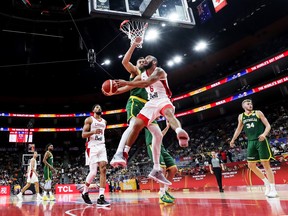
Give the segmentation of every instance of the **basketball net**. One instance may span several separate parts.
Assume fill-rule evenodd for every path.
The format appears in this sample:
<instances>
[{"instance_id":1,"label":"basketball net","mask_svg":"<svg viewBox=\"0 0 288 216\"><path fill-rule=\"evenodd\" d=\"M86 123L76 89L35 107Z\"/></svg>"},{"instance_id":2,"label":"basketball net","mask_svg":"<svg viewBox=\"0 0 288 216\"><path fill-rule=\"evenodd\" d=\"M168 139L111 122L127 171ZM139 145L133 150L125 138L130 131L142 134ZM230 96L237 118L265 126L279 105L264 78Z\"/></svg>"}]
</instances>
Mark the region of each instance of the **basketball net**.
<instances>
[{"instance_id":1,"label":"basketball net","mask_svg":"<svg viewBox=\"0 0 288 216\"><path fill-rule=\"evenodd\" d=\"M144 39L144 35L146 30L148 26L148 23L143 22L135 20L124 20L120 25L120 30L126 34L130 40L130 45L132 45L137 37L141 37L142 38L142 42L136 45L137 48L142 48L142 44Z\"/></svg>"}]
</instances>

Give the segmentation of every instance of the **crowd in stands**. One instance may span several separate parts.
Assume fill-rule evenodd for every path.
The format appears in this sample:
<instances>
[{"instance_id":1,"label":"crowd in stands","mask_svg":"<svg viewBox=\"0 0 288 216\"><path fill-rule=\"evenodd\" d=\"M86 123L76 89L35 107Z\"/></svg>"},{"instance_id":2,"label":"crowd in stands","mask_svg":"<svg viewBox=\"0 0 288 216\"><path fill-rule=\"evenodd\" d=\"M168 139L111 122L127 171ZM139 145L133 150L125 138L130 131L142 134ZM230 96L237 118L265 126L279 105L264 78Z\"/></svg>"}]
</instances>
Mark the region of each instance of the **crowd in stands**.
<instances>
[{"instance_id":1,"label":"crowd in stands","mask_svg":"<svg viewBox=\"0 0 288 216\"><path fill-rule=\"evenodd\" d=\"M197 175L206 173L208 171L207 167L210 156L210 152L214 150L218 151L218 156L226 163L237 162L246 160L246 154L247 140L244 132L240 134L237 144L235 148L230 148L229 141L237 125L237 116L234 115L229 118L225 117L225 122L221 119L217 119L208 123L196 125L186 128L190 135L189 148L180 148L174 132L171 128L163 139L163 143L172 156L174 157L179 170L178 175ZM140 137L131 149L129 157L128 169L117 168L115 169L108 165L107 172L107 181L115 188L119 188L119 182L128 179L145 176L151 171L152 163L148 156L144 139ZM84 166L85 162L84 150L65 152L63 154L63 150L54 152L54 166L59 171L55 174L54 183L63 183L67 184L71 183L80 184L84 182L88 171L88 166ZM281 105L277 104L261 108L269 121L272 127L269 137L271 148L275 156L281 156L288 152L288 138L287 134L288 122L288 101L282 101ZM16 194L20 184L22 187L25 183L25 171L28 166L22 166L22 155L18 155L16 147L3 149L0 149L0 161L1 165L0 172L0 185L11 185ZM116 145L107 145L108 159L111 160L116 150ZM40 187L44 184L42 165L37 168L40 175ZM95 183L99 182L99 175L96 175ZM284 161L285 157L276 157ZM235 167L231 169L237 169L237 165ZM80 155L78 151L82 151Z\"/></svg>"}]
</instances>

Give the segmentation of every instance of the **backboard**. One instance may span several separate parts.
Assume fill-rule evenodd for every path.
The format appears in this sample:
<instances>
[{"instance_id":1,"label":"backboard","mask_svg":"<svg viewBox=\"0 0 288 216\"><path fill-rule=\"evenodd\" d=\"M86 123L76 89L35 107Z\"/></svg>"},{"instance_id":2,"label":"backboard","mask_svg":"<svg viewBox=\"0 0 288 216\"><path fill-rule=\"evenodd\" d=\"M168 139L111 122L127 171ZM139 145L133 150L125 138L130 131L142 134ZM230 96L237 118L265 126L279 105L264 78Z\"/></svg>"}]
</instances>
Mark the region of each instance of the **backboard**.
<instances>
[{"instance_id":1,"label":"backboard","mask_svg":"<svg viewBox=\"0 0 288 216\"><path fill-rule=\"evenodd\" d=\"M28 166L32 157L33 157L33 154L23 154L22 157L22 166ZM38 167L40 164L41 166L41 156L39 153L36 159Z\"/></svg>"},{"instance_id":2,"label":"backboard","mask_svg":"<svg viewBox=\"0 0 288 216\"><path fill-rule=\"evenodd\" d=\"M188 28L192 28L195 24L194 15L193 17L192 9L188 7L187 0L89 0L89 11L90 15L98 17L124 20L129 19L135 19L142 20L149 23L161 24L164 23L167 25L183 27Z\"/></svg>"}]
</instances>

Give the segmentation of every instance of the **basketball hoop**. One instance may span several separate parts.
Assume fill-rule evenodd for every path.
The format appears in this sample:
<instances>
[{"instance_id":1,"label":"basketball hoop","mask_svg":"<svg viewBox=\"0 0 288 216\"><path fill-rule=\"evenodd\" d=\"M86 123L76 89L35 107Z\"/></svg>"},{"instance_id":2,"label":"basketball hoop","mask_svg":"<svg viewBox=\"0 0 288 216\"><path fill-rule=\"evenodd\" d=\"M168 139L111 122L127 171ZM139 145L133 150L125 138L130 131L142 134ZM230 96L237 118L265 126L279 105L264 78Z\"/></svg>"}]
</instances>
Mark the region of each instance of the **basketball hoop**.
<instances>
[{"instance_id":1,"label":"basketball hoop","mask_svg":"<svg viewBox=\"0 0 288 216\"><path fill-rule=\"evenodd\" d=\"M148 23L143 22L136 20L124 20L120 25L120 30L126 34L130 40L131 42L130 44L132 45L137 37L141 37L142 38L142 42L135 47L140 48L142 48L142 44L144 39L144 35L146 30L148 26Z\"/></svg>"}]
</instances>

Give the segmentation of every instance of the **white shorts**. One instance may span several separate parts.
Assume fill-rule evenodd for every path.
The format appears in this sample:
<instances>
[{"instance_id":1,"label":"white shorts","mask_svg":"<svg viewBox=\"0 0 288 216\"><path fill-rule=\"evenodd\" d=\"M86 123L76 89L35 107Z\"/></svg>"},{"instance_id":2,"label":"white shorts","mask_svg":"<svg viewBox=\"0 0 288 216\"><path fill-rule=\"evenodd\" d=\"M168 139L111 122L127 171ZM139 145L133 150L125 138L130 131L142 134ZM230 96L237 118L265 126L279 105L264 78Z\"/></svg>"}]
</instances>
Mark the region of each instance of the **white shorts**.
<instances>
[{"instance_id":1,"label":"white shorts","mask_svg":"<svg viewBox=\"0 0 288 216\"><path fill-rule=\"evenodd\" d=\"M34 172L31 177L30 179L30 175L28 172L27 183L31 183L32 184L36 182L39 182L38 178Z\"/></svg>"},{"instance_id":2,"label":"white shorts","mask_svg":"<svg viewBox=\"0 0 288 216\"><path fill-rule=\"evenodd\" d=\"M86 147L85 155L86 161L85 165L88 165L96 163L103 161L108 162L106 148L105 144L98 144L92 145L94 144L90 143L94 141L90 141L87 148Z\"/></svg>"},{"instance_id":3,"label":"white shorts","mask_svg":"<svg viewBox=\"0 0 288 216\"><path fill-rule=\"evenodd\" d=\"M146 103L144 107L141 109L140 114L144 115L145 117L149 119L147 125L151 124L155 119L161 115L164 115L161 113L167 106L167 108L170 107L174 109L175 112L175 108L172 103L168 98L154 98Z\"/></svg>"}]
</instances>

